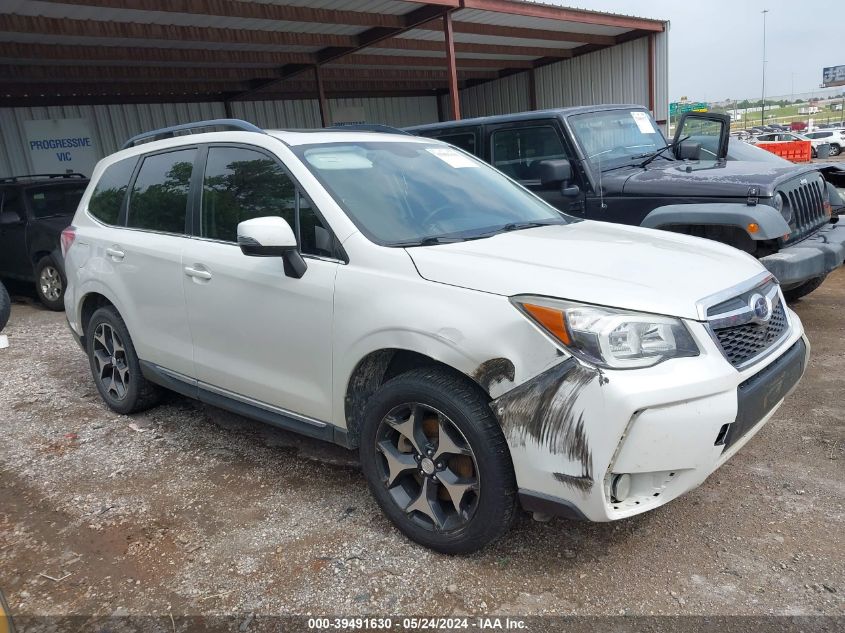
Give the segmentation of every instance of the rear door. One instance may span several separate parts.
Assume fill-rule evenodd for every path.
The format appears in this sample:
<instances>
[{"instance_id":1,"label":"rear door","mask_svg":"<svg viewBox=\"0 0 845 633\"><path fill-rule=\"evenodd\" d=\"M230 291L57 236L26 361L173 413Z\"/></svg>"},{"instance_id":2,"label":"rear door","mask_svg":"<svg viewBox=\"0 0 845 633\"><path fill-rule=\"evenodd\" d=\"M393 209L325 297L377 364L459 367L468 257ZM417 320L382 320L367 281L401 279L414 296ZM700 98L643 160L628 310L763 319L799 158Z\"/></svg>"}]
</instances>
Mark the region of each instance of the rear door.
<instances>
[{"instance_id":1,"label":"rear door","mask_svg":"<svg viewBox=\"0 0 845 633\"><path fill-rule=\"evenodd\" d=\"M331 419L332 318L335 274L341 262L341 250L329 227L275 156L261 148L248 145L212 145L208 147L199 205L199 221L194 228L195 236L184 249L181 274L194 346L196 374L205 389L250 404L279 409L322 421ZM288 222L295 234L308 267L302 278L286 277L282 258L245 256L237 243L237 226L240 221L267 216L280 216Z\"/></svg>"},{"instance_id":2,"label":"rear door","mask_svg":"<svg viewBox=\"0 0 845 633\"><path fill-rule=\"evenodd\" d=\"M23 197L19 187L7 186L0 189L0 276L17 279L30 280L34 277L33 265L28 255L26 240L26 223Z\"/></svg>"},{"instance_id":3,"label":"rear door","mask_svg":"<svg viewBox=\"0 0 845 633\"><path fill-rule=\"evenodd\" d=\"M566 142L560 126L556 119L537 119L539 120L512 122L489 126L487 130L487 138L489 162L498 169L538 195L557 208L566 213L580 216L584 216L584 187L579 177L573 152ZM544 160L569 160L572 165L573 181L555 185L543 185L540 180L540 165Z\"/></svg>"},{"instance_id":4,"label":"rear door","mask_svg":"<svg viewBox=\"0 0 845 633\"><path fill-rule=\"evenodd\" d=\"M106 281L113 272L115 279L107 281L118 295L121 309L139 356L143 360L187 376L193 376L193 348L188 325L182 281L182 251L187 240L187 212L193 168L198 152L196 147L181 148L145 155L138 163L119 224L125 224L125 228L102 230L95 246L109 270L103 275Z\"/></svg>"}]
</instances>

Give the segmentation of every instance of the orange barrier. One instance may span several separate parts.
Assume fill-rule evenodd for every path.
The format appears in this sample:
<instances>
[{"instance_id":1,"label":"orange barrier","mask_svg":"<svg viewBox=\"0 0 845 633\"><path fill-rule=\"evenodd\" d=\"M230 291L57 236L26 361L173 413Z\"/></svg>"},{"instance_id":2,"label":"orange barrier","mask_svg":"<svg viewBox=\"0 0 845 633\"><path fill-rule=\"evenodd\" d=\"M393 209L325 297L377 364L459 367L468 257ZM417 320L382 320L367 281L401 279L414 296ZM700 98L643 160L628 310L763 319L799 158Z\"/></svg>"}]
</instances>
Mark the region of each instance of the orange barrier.
<instances>
[{"instance_id":1,"label":"orange barrier","mask_svg":"<svg viewBox=\"0 0 845 633\"><path fill-rule=\"evenodd\" d=\"M760 142L755 145L792 162L809 162L812 158L811 141L781 141L777 142Z\"/></svg>"}]
</instances>

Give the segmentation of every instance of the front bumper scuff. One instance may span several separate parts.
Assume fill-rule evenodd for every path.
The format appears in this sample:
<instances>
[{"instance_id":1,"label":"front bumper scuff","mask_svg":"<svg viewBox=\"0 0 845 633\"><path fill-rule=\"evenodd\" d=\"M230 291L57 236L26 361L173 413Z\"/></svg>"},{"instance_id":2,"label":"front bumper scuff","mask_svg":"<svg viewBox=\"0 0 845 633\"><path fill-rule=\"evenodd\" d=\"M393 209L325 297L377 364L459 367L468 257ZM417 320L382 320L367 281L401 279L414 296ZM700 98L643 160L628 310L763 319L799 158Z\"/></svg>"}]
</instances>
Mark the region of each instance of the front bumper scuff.
<instances>
[{"instance_id":1,"label":"front bumper scuff","mask_svg":"<svg viewBox=\"0 0 845 633\"><path fill-rule=\"evenodd\" d=\"M778 280L781 285L792 285L801 283L828 273L842 265L845 258L845 223L841 222L834 224L827 224L815 234L797 244L785 248L776 253L764 257L759 260Z\"/></svg>"}]
</instances>

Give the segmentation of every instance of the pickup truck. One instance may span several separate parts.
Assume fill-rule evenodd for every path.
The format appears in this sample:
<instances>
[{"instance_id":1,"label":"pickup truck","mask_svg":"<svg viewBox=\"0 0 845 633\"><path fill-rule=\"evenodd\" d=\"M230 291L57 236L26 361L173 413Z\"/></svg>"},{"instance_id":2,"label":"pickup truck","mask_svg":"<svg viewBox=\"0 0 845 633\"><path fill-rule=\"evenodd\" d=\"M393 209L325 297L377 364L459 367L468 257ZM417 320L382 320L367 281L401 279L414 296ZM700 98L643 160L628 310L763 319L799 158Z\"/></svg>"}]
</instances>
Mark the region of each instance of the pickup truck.
<instances>
[{"instance_id":1,"label":"pickup truck","mask_svg":"<svg viewBox=\"0 0 845 633\"><path fill-rule=\"evenodd\" d=\"M730 124L728 115L691 112L683 115L672 143L668 143L647 109L637 105L603 105L536 111L408 127L407 132L448 142L486 161L570 216L661 229L715 240L740 249L755 257L779 279L787 299L796 300L819 287L829 272L842 265L845 254L845 228L832 213L830 195L834 190L815 166L728 159Z\"/></svg>"},{"instance_id":2,"label":"pickup truck","mask_svg":"<svg viewBox=\"0 0 845 633\"><path fill-rule=\"evenodd\" d=\"M0 179L0 278L34 283L37 297L49 309L59 311L64 310L64 292L66 280L60 245L60 234L70 223L89 180L82 174L71 173L67 174L41 174L4 178Z\"/></svg>"}]
</instances>

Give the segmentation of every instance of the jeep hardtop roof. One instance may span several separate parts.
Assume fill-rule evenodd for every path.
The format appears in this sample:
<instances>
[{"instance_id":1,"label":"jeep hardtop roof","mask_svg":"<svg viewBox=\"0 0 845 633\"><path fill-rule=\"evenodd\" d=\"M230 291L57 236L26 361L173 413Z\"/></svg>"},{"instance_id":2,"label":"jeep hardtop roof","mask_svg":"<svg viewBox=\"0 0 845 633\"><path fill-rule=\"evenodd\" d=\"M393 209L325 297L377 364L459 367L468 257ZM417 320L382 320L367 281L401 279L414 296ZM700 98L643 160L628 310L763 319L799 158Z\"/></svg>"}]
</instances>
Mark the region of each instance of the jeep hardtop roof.
<instances>
[{"instance_id":1,"label":"jeep hardtop roof","mask_svg":"<svg viewBox=\"0 0 845 633\"><path fill-rule=\"evenodd\" d=\"M430 130L438 130L452 128L458 128L475 125L483 125L531 120L539 118L550 118L554 117L565 118L573 115L622 109L629 109L648 110L644 106L635 104L606 104L595 106L580 106L539 110L509 114L486 116L460 120L411 126L402 129L409 132L420 132Z\"/></svg>"},{"instance_id":2,"label":"jeep hardtop roof","mask_svg":"<svg viewBox=\"0 0 845 633\"><path fill-rule=\"evenodd\" d=\"M33 174L16 176L0 178L0 185L19 185L23 186L53 184L81 184L80 181L89 179L82 173L75 173L53 174Z\"/></svg>"}]
</instances>

